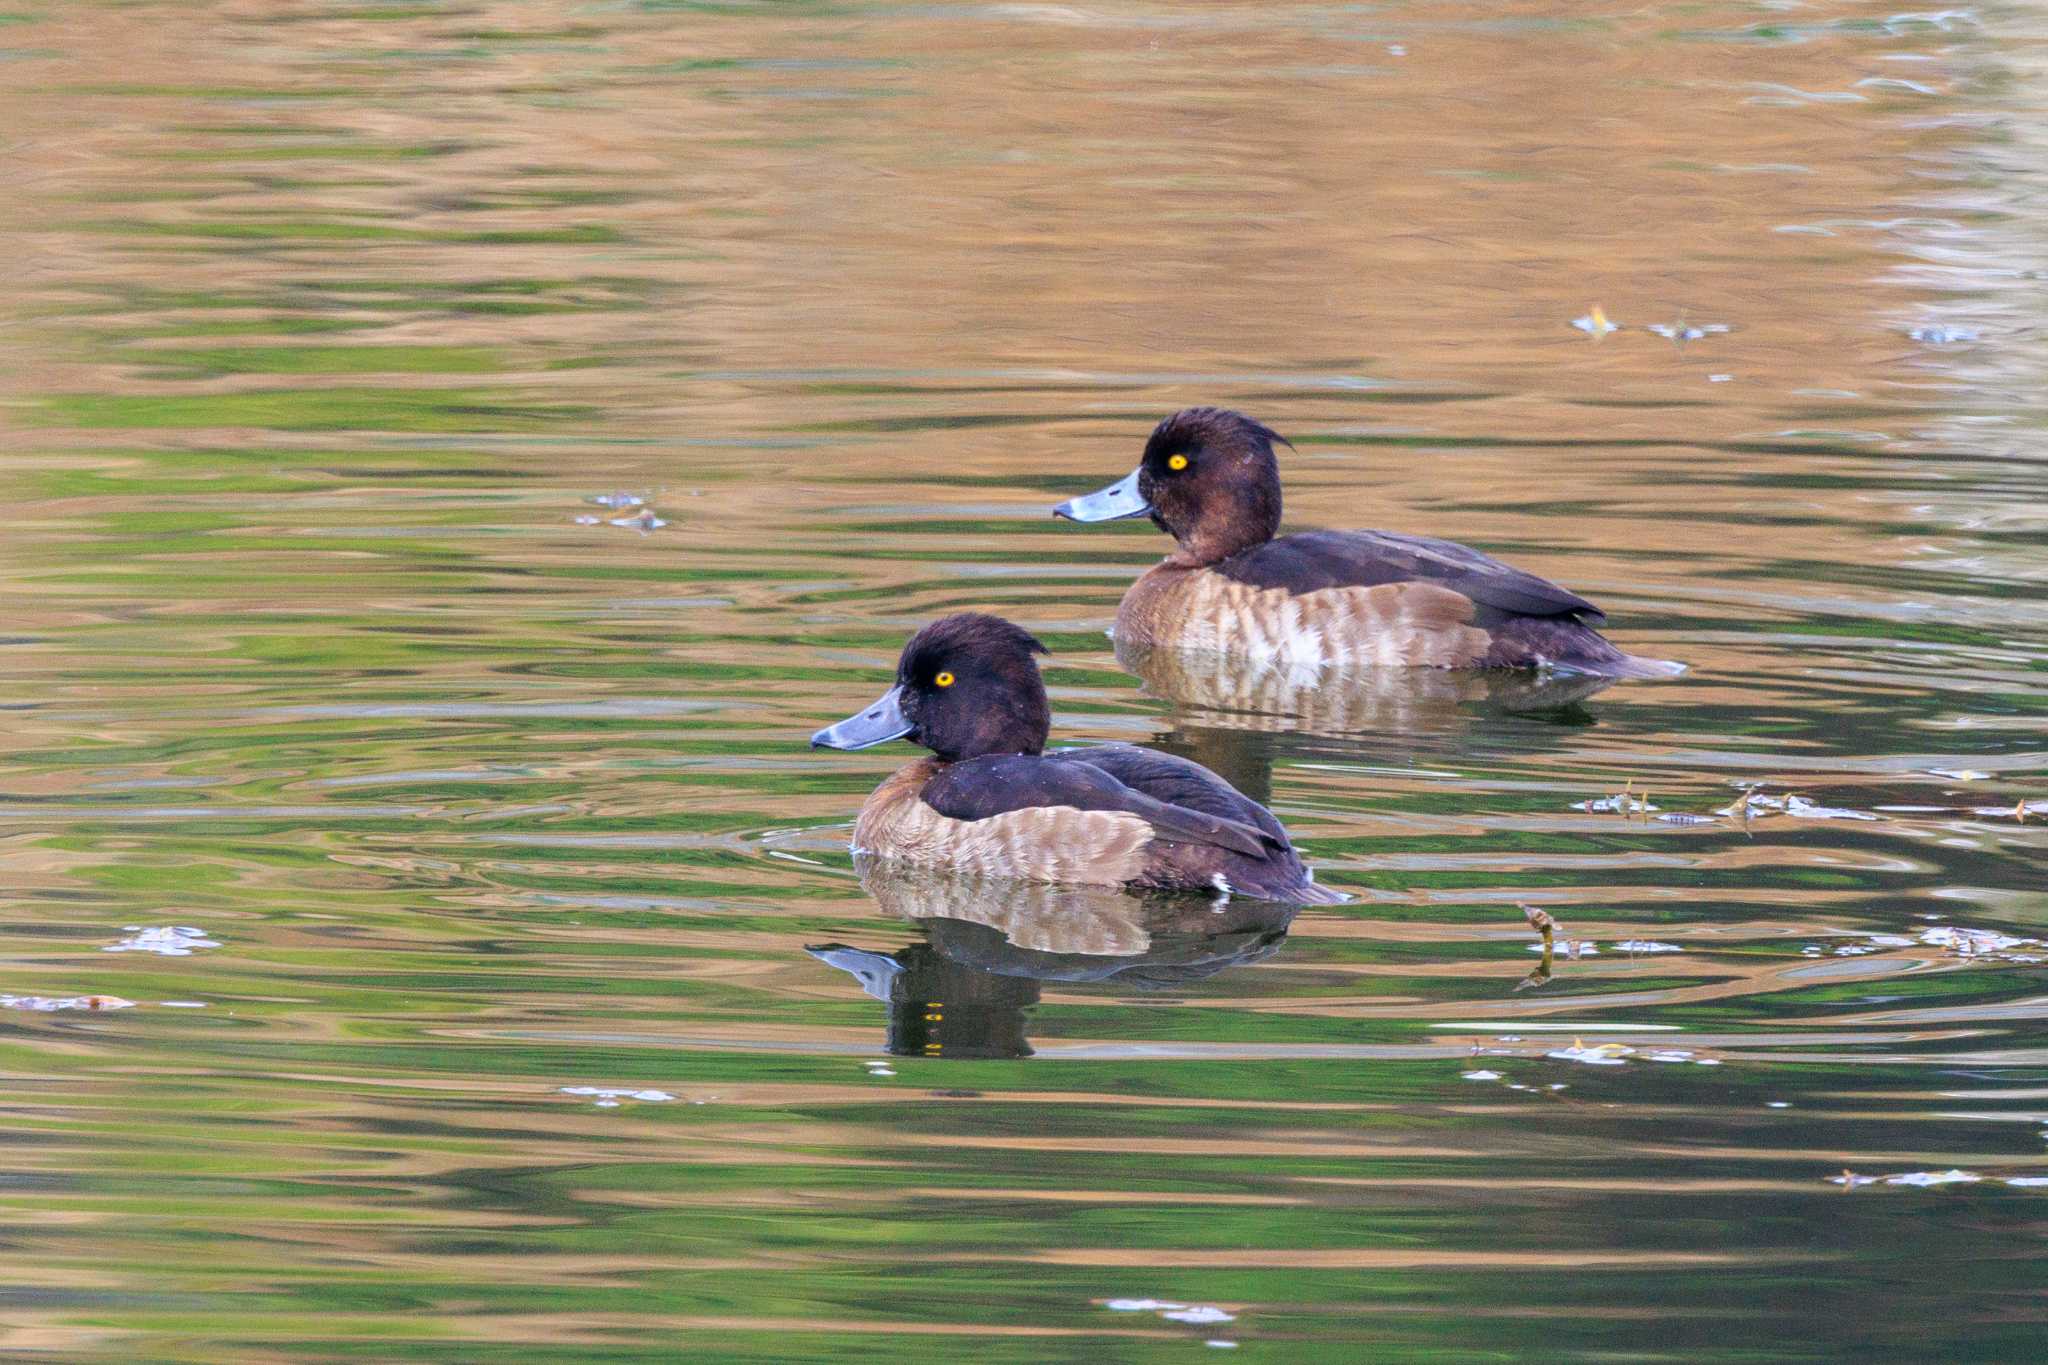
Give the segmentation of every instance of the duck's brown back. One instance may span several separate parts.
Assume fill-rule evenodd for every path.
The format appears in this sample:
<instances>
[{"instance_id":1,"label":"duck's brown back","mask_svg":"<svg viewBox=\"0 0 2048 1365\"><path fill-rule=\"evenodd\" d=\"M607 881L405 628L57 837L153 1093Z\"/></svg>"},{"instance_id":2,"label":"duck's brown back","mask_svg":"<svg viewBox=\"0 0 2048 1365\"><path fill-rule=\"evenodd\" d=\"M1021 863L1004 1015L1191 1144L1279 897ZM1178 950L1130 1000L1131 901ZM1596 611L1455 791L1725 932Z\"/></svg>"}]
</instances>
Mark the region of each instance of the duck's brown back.
<instances>
[{"instance_id":1,"label":"duck's brown back","mask_svg":"<svg viewBox=\"0 0 2048 1365\"><path fill-rule=\"evenodd\" d=\"M1387 666L1470 667L1485 661L1491 642L1489 632L1472 624L1475 605L1466 595L1429 582L1415 581L1292 592L1284 588L1251 586L1206 567L1187 567L1168 561L1149 570L1128 591L1119 607L1115 631L1118 641L1306 663Z\"/></svg>"}]
</instances>

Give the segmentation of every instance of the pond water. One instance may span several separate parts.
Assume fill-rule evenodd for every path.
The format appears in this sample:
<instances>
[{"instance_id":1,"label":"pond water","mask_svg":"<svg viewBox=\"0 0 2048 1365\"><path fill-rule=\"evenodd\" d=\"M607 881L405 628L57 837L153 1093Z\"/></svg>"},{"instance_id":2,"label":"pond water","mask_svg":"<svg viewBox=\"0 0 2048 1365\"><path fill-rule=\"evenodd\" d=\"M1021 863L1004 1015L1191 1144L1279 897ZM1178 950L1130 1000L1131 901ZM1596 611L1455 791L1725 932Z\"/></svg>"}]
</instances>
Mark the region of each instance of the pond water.
<instances>
[{"instance_id":1,"label":"pond water","mask_svg":"<svg viewBox=\"0 0 2048 1365\"><path fill-rule=\"evenodd\" d=\"M1870 3L1292 5L16 0L0 16L0 142L11 168L0 295L4 766L0 773L3 1346L16 1359L1185 1360L1228 1348L1247 1360L2038 1357L2048 1208L2048 650L2041 16L2022 6L1908 12ZM1153 421L1196 401L1239 406L1285 432L1290 522L1421 531L1474 542L1599 600L1625 648L1690 664L1681 680L1555 691L1518 679L1380 675L1246 711L1226 678L1120 666L1104 633L1124 585L1164 547L1146 525L1056 525L1048 506L1128 471ZM909 752L809 753L807 734L873 697L917 624L966 607L1002 611L1042 635L1061 738L1147 742L1203 760L1277 808L1343 906L1201 908L868 873L845 848L861 796ZM1546 961L1520 904L1560 925Z\"/></svg>"}]
</instances>

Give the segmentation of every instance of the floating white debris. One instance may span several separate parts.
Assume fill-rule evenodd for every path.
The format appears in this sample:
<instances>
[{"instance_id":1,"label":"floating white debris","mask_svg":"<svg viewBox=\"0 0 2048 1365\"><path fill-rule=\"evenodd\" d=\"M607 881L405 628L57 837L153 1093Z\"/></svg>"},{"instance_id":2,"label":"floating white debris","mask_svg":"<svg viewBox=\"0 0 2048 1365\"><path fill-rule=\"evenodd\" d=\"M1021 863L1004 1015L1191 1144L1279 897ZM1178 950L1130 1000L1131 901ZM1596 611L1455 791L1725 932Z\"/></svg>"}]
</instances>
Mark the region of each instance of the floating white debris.
<instances>
[{"instance_id":1,"label":"floating white debris","mask_svg":"<svg viewBox=\"0 0 2048 1365\"><path fill-rule=\"evenodd\" d=\"M1601 1043L1589 1047L1575 1037L1570 1046L1545 1053L1548 1058L1565 1060L1591 1065L1622 1065L1625 1058L1635 1054L1635 1049L1619 1043Z\"/></svg>"},{"instance_id":2,"label":"floating white debris","mask_svg":"<svg viewBox=\"0 0 2048 1365\"><path fill-rule=\"evenodd\" d=\"M1980 339L1979 331L1972 328L1937 324L1913 327L1907 334L1912 340L1932 345L1943 345L1976 341Z\"/></svg>"},{"instance_id":3,"label":"floating white debris","mask_svg":"<svg viewBox=\"0 0 2048 1365\"><path fill-rule=\"evenodd\" d=\"M1633 954L1646 955L1680 953L1685 951L1681 946L1658 941L1636 940L1622 940L1610 946L1615 950Z\"/></svg>"},{"instance_id":4,"label":"floating white debris","mask_svg":"<svg viewBox=\"0 0 2048 1365\"><path fill-rule=\"evenodd\" d=\"M1702 339L1707 336L1727 333L1731 328L1725 324L1690 324L1681 319L1672 323L1650 325L1648 330L1660 336L1678 343Z\"/></svg>"},{"instance_id":5,"label":"floating white debris","mask_svg":"<svg viewBox=\"0 0 2048 1365\"><path fill-rule=\"evenodd\" d=\"M1931 1187L1959 1183L1977 1183L1982 1181L1983 1177L1956 1169L1943 1172L1912 1172L1886 1177L1884 1181L1887 1185L1918 1187Z\"/></svg>"},{"instance_id":6,"label":"floating white debris","mask_svg":"<svg viewBox=\"0 0 2048 1365\"><path fill-rule=\"evenodd\" d=\"M145 952L166 956L187 956L197 949L221 947L219 942L208 937L205 931L186 926L165 926L149 927L130 925L123 928L131 936L113 945L102 947L103 952Z\"/></svg>"},{"instance_id":7,"label":"floating white debris","mask_svg":"<svg viewBox=\"0 0 2048 1365\"><path fill-rule=\"evenodd\" d=\"M1753 792L1746 792L1743 798L1716 813L1722 815L1740 819L1773 813L1782 813L1795 818L1831 820L1875 821L1881 818L1871 813L1820 805L1801 795L1789 794L1780 797Z\"/></svg>"},{"instance_id":8,"label":"floating white debris","mask_svg":"<svg viewBox=\"0 0 2048 1365\"><path fill-rule=\"evenodd\" d=\"M1786 1109L1791 1107L1789 1102L1776 1101L1766 1102L1766 1107L1777 1109Z\"/></svg>"},{"instance_id":9,"label":"floating white debris","mask_svg":"<svg viewBox=\"0 0 2048 1365\"><path fill-rule=\"evenodd\" d=\"M1558 939L1555 943L1555 952L1574 960L1579 958L1599 955L1599 950L1593 942L1585 940ZM1525 945L1525 951L1540 953L1545 952L1545 945L1538 943Z\"/></svg>"},{"instance_id":10,"label":"floating white debris","mask_svg":"<svg viewBox=\"0 0 2048 1365\"><path fill-rule=\"evenodd\" d=\"M1207 1325L1235 1321L1237 1316L1212 1305L1196 1305L1180 1309L1164 1311L1159 1315L1166 1320L1197 1325Z\"/></svg>"},{"instance_id":11,"label":"floating white debris","mask_svg":"<svg viewBox=\"0 0 2048 1365\"><path fill-rule=\"evenodd\" d=\"M0 1008L40 1012L73 1011L107 1011L132 1008L135 1002L111 995L92 995L68 997L20 996L0 993Z\"/></svg>"},{"instance_id":12,"label":"floating white debris","mask_svg":"<svg viewBox=\"0 0 2048 1365\"><path fill-rule=\"evenodd\" d=\"M1488 1069L1480 1069L1461 1073L1461 1078L1470 1081L1496 1081L1501 1079L1501 1074Z\"/></svg>"},{"instance_id":13,"label":"floating white debris","mask_svg":"<svg viewBox=\"0 0 2048 1365\"><path fill-rule=\"evenodd\" d=\"M1572 808L1594 813L1644 814L1662 809L1643 798L1627 792L1617 794L1573 803Z\"/></svg>"},{"instance_id":14,"label":"floating white debris","mask_svg":"<svg viewBox=\"0 0 2048 1365\"><path fill-rule=\"evenodd\" d=\"M604 494L589 496L583 500L587 503L615 510L621 510L642 507L645 503L645 498L625 492L613 492Z\"/></svg>"},{"instance_id":15,"label":"floating white debris","mask_svg":"<svg viewBox=\"0 0 2048 1365\"><path fill-rule=\"evenodd\" d=\"M2016 937L1989 930L1976 930L1950 926L1939 926L1923 931L1918 941L1931 946L1944 947L1966 956L2008 952L2013 948L2040 946L2040 940Z\"/></svg>"},{"instance_id":16,"label":"floating white debris","mask_svg":"<svg viewBox=\"0 0 2048 1365\"><path fill-rule=\"evenodd\" d=\"M619 1100L626 1099L649 1103L672 1102L676 1097L668 1092L657 1089L638 1089L623 1087L574 1086L561 1088L561 1093L572 1095L595 1097L596 1107L619 1107Z\"/></svg>"},{"instance_id":17,"label":"floating white debris","mask_svg":"<svg viewBox=\"0 0 2048 1365\"><path fill-rule=\"evenodd\" d=\"M1588 314L1572 320L1571 326L1592 336L1596 341L1608 334L1621 329L1621 325L1609 320L1600 305L1594 304Z\"/></svg>"},{"instance_id":18,"label":"floating white debris","mask_svg":"<svg viewBox=\"0 0 2048 1365\"><path fill-rule=\"evenodd\" d=\"M1876 821L1879 817L1867 812L1823 806L1797 795L1790 795L1785 798L1783 809L1786 814L1796 818L1835 820Z\"/></svg>"}]
</instances>

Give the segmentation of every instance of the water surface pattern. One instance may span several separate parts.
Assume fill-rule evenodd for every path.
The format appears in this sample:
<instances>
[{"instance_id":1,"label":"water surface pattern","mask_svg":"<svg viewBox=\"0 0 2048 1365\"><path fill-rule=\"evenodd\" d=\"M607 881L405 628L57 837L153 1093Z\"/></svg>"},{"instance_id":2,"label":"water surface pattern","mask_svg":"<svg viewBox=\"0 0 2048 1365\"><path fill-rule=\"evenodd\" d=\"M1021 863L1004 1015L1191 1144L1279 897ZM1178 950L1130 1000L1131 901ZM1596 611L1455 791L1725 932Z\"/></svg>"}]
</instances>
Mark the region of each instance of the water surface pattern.
<instances>
[{"instance_id":1,"label":"water surface pattern","mask_svg":"<svg viewBox=\"0 0 2048 1365\"><path fill-rule=\"evenodd\" d=\"M13 173L0 229L0 474L5 493L0 971L7 1242L0 1347L21 1360L1173 1360L2037 1358L2048 1327L2040 1267L2048 1215L2048 753L2040 17L2020 6L1906 11L1879 4L1199 4L21 0L0 16L0 139ZM1555 578L1606 606L1617 644L1692 666L1682 680L1593 689L1524 678L1246 675L1197 660L1117 658L1105 633L1124 585L1164 549L1150 527L1054 524L1049 505L1127 472L1153 421L1195 401L1239 406L1285 432L1290 523L1452 535ZM808 753L804 738L875 695L911 629L957 609L999 610L1042 636L1060 737L1153 744L1204 761L1277 809L1347 905L1300 910L1005 888L856 867L845 843L860 798L908 752ZM1547 957L1522 905L1555 921Z\"/></svg>"}]
</instances>

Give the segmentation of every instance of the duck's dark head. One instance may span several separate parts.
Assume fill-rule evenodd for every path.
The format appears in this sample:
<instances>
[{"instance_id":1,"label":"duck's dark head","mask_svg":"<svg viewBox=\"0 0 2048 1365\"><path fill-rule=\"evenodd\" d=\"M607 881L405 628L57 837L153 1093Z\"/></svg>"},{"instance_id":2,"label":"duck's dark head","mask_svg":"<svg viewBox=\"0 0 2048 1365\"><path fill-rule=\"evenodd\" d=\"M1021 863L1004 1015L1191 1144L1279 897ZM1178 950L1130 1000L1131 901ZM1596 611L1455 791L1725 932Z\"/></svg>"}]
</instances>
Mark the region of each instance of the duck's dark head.
<instances>
[{"instance_id":1,"label":"duck's dark head","mask_svg":"<svg viewBox=\"0 0 2048 1365\"><path fill-rule=\"evenodd\" d=\"M1033 635L999 617L963 612L934 621L911 638L900 656L895 686L859 713L812 735L811 746L855 750L905 737L949 761L989 754L1041 753L1049 735L1050 707L1034 656L1048 651Z\"/></svg>"},{"instance_id":2,"label":"duck's dark head","mask_svg":"<svg viewBox=\"0 0 2048 1365\"><path fill-rule=\"evenodd\" d=\"M1078 521L1102 521L1144 514L1177 540L1180 561L1208 565L1274 538L1281 520L1282 498L1273 441L1285 440L1267 426L1232 410L1196 406L1179 412L1161 422L1152 433L1139 466L1130 476L1102 491L1058 505L1053 513Z\"/></svg>"}]
</instances>

